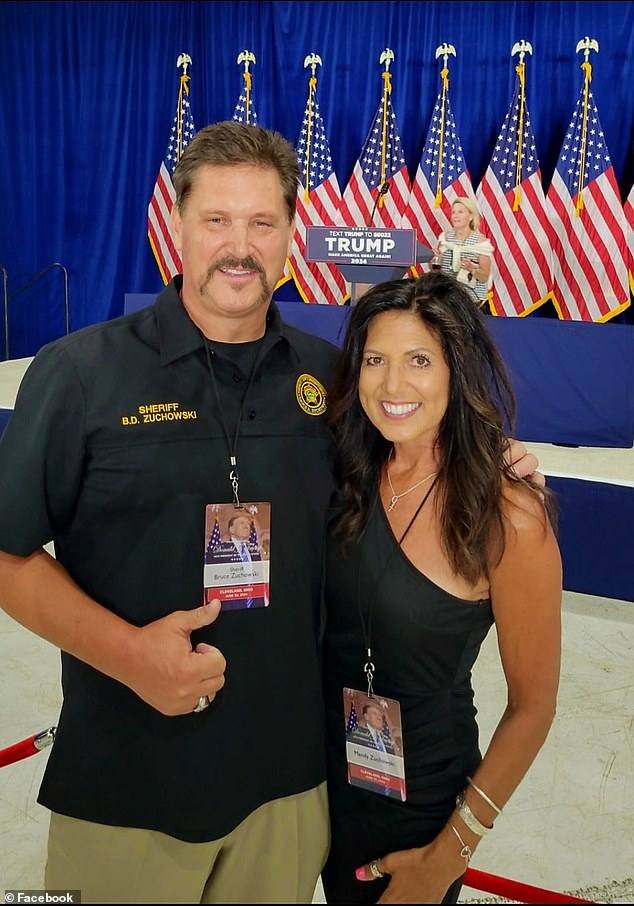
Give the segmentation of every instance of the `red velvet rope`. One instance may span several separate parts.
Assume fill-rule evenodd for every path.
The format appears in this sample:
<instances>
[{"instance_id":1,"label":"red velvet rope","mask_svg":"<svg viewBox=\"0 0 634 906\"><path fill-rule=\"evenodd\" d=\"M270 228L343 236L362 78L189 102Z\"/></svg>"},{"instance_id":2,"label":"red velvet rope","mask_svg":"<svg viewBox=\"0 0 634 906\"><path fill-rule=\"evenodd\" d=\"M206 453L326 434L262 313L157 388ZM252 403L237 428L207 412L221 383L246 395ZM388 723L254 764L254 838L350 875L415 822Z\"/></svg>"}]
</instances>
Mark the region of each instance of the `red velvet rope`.
<instances>
[{"instance_id":1,"label":"red velvet rope","mask_svg":"<svg viewBox=\"0 0 634 906\"><path fill-rule=\"evenodd\" d=\"M39 751L35 745L35 735L0 751L0 768L32 755Z\"/></svg>"},{"instance_id":2,"label":"red velvet rope","mask_svg":"<svg viewBox=\"0 0 634 906\"><path fill-rule=\"evenodd\" d=\"M479 890L501 896L507 899L530 904L589 903L595 902L545 889L501 877L469 867L466 872L464 885Z\"/></svg>"},{"instance_id":3,"label":"red velvet rope","mask_svg":"<svg viewBox=\"0 0 634 906\"><path fill-rule=\"evenodd\" d=\"M27 738L7 748L0 750L0 767L8 765L32 755L51 745L54 741L57 728L53 726L42 732Z\"/></svg>"}]
</instances>

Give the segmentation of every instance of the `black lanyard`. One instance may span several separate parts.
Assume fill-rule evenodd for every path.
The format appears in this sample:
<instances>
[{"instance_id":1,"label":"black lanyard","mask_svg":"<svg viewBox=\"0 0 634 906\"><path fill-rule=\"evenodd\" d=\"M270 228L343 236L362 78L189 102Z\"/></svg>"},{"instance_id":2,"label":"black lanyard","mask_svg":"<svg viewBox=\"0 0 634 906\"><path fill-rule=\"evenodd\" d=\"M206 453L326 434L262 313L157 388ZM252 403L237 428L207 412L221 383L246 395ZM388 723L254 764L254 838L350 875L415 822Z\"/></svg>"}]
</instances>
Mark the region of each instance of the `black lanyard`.
<instances>
[{"instance_id":1,"label":"black lanyard","mask_svg":"<svg viewBox=\"0 0 634 906\"><path fill-rule=\"evenodd\" d=\"M397 547L390 551L380 571L378 580L375 584L368 601L367 614L367 622L364 616L361 600L361 587L362 569L365 551L365 533L362 538L359 562L357 589L357 598L359 615L366 654L366 660L363 668L367 678L368 692L370 698L373 694L373 682L375 666L372 660L371 637L372 615L374 601L382 578L386 573L387 566L396 552L396 549L400 549L403 542L430 495L437 481L437 476L428 489L403 533L397 543ZM375 499L372 509L368 518L372 515L372 511L380 504L380 490Z\"/></svg>"},{"instance_id":2,"label":"black lanyard","mask_svg":"<svg viewBox=\"0 0 634 906\"><path fill-rule=\"evenodd\" d=\"M211 378L212 387L218 411L218 416L222 426L225 437L229 455L230 469L228 477L231 483L235 507L241 507L239 496L239 476L237 462L237 451L244 404L254 379L257 367L259 364L265 334L261 339L251 370L246 387L241 399L234 431L233 442L231 442L222 407L212 360L212 354L210 350L207 338L203 336L209 373Z\"/></svg>"}]
</instances>

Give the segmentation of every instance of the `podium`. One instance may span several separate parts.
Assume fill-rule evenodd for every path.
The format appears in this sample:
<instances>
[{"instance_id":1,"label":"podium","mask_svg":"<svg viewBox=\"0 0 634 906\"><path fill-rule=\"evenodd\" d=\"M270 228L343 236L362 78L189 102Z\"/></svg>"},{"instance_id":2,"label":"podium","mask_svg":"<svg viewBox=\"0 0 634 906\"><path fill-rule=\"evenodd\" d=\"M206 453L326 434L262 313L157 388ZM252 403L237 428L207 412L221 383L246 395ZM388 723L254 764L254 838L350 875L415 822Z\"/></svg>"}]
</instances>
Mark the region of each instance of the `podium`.
<instances>
[{"instance_id":1,"label":"podium","mask_svg":"<svg viewBox=\"0 0 634 906\"><path fill-rule=\"evenodd\" d=\"M351 305L356 304L358 284L372 285L403 277L412 265L427 262L433 257L433 251L416 240L415 231L411 229L398 229L355 227L327 227L307 226L306 261L336 264L347 282L351 284Z\"/></svg>"}]
</instances>

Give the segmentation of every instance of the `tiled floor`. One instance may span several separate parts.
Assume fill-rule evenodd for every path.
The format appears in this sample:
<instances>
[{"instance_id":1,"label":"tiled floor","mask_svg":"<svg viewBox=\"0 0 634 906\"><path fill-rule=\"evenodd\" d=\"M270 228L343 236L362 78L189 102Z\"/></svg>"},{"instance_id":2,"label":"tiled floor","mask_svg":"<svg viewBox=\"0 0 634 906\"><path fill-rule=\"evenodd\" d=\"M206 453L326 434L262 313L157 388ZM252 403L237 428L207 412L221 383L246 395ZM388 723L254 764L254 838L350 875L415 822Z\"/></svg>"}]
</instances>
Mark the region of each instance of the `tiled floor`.
<instances>
[{"instance_id":1,"label":"tiled floor","mask_svg":"<svg viewBox=\"0 0 634 906\"><path fill-rule=\"evenodd\" d=\"M472 867L550 890L570 893L601 903L632 903L634 894L634 603L564 592L564 648L558 714L542 752L496 824L496 831L479 847ZM59 654L53 647L33 636L0 611L0 749L56 724L60 704ZM36 804L37 791L48 755L46 750L0 770L0 890L41 888L48 817L46 811ZM601 477L631 483L634 478L634 450L565 449L532 444L545 471ZM485 746L504 706L505 688L493 632L486 641L473 675L482 736ZM15 388L27 362L0 363L0 407L13 405ZM464 888L461 902L508 902L482 892ZM324 903L323 893L318 885L313 902Z\"/></svg>"}]
</instances>

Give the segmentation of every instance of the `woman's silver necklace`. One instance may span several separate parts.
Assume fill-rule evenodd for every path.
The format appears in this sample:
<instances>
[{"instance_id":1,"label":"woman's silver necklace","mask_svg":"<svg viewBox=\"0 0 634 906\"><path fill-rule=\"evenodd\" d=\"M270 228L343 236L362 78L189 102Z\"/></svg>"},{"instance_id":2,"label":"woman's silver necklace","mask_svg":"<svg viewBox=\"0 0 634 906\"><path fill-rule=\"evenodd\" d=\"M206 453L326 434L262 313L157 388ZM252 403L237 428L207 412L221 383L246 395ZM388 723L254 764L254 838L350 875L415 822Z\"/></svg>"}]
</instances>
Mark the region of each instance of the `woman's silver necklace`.
<instances>
[{"instance_id":1,"label":"woman's silver necklace","mask_svg":"<svg viewBox=\"0 0 634 906\"><path fill-rule=\"evenodd\" d=\"M388 507L388 512L391 512L397 504L398 500L405 496L422 485L436 474L436 469L434 471L400 494L396 494L391 478L389 467L389 461L392 457L393 450L392 450L386 464L387 477L390 489L392 493Z\"/></svg>"}]
</instances>

